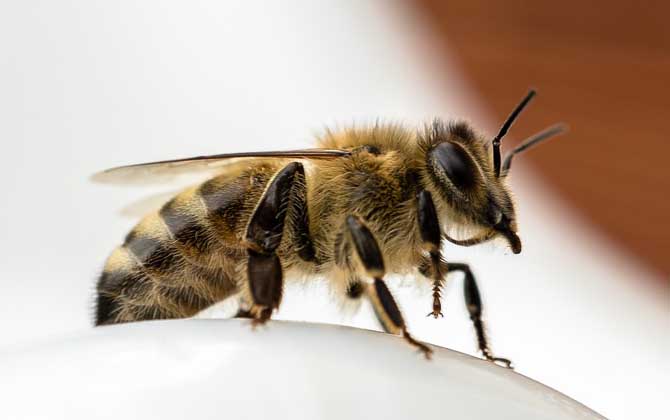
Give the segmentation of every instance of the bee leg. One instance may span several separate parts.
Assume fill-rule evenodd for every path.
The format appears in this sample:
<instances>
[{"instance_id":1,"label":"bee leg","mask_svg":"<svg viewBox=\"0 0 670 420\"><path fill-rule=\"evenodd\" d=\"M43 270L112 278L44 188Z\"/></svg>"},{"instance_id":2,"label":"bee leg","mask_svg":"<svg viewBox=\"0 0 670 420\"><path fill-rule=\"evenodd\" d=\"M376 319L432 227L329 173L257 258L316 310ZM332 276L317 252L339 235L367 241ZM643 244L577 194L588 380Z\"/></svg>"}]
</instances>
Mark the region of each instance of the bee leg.
<instances>
[{"instance_id":1,"label":"bee leg","mask_svg":"<svg viewBox=\"0 0 670 420\"><path fill-rule=\"evenodd\" d=\"M250 319L254 318L254 317L251 311L249 310L242 309L240 308L232 318L241 318Z\"/></svg>"},{"instance_id":2,"label":"bee leg","mask_svg":"<svg viewBox=\"0 0 670 420\"><path fill-rule=\"evenodd\" d=\"M355 250L367 274L375 280L368 287L366 292L372 303L376 314L384 329L389 333L401 335L411 344L423 352L426 358L430 358L432 350L424 344L417 341L409 334L402 315L393 297L382 278L386 274L382 255L377 242L369 229L356 216L348 216L346 220L346 226Z\"/></svg>"},{"instance_id":3,"label":"bee leg","mask_svg":"<svg viewBox=\"0 0 670 420\"><path fill-rule=\"evenodd\" d=\"M355 300L361 298L365 291L365 285L359 279L355 278L348 283L346 290L346 294L348 298Z\"/></svg>"},{"instance_id":4,"label":"bee leg","mask_svg":"<svg viewBox=\"0 0 670 420\"><path fill-rule=\"evenodd\" d=\"M427 316L443 316L441 312L441 290L446 274L451 271L461 271L465 274L464 287L464 295L467 307L476 332L479 350L487 360L511 368L513 364L507 359L494 357L489 347L482 318L482 304L480 294L474 277L468 265L461 263L445 263L440 251L441 245L441 231L437 214L430 192L423 190L417 194L418 221L423 247L428 252L429 256L419 267L420 273L433 280L433 310Z\"/></svg>"},{"instance_id":5,"label":"bee leg","mask_svg":"<svg viewBox=\"0 0 670 420\"><path fill-rule=\"evenodd\" d=\"M483 308L479 290L474 277L468 264L462 263L449 263L449 271L460 271L464 273L464 295L466 306L476 332L479 350L487 360L511 369L513 368L512 362L504 358L494 357L489 347L486 335L486 329L482 317Z\"/></svg>"},{"instance_id":6,"label":"bee leg","mask_svg":"<svg viewBox=\"0 0 670 420\"><path fill-rule=\"evenodd\" d=\"M422 244L423 249L429 254L429 259L419 267L419 271L426 277L432 280L433 284L433 299L432 310L427 316L432 316L436 318L443 316L441 309L441 290L448 270L447 265L441 254L441 232L436 210L430 192L423 190L417 194L418 221Z\"/></svg>"},{"instance_id":7,"label":"bee leg","mask_svg":"<svg viewBox=\"0 0 670 420\"><path fill-rule=\"evenodd\" d=\"M246 241L248 258L247 271L250 290L253 301L251 312L257 323L263 323L269 319L273 311L278 308L281 301L283 289L283 276L281 262L275 251L281 243L288 207L296 177L305 174L301 163L294 162L287 165L275 175L264 192L251 217L246 230Z\"/></svg>"},{"instance_id":8,"label":"bee leg","mask_svg":"<svg viewBox=\"0 0 670 420\"><path fill-rule=\"evenodd\" d=\"M289 202L291 223L295 251L302 260L308 262L316 262L316 251L311 236L309 226L309 217L307 203L307 193L304 169L302 164L297 163L291 195Z\"/></svg>"}]
</instances>

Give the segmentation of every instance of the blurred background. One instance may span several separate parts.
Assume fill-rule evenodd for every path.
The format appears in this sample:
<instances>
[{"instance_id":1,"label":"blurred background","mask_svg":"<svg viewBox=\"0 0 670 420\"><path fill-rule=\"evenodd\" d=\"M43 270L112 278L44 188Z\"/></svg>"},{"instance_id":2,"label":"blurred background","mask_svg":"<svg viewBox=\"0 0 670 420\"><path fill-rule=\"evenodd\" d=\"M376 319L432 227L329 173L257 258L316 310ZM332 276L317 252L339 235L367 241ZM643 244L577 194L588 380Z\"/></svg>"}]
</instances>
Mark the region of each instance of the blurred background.
<instances>
[{"instance_id":1,"label":"blurred background","mask_svg":"<svg viewBox=\"0 0 670 420\"><path fill-rule=\"evenodd\" d=\"M537 173L553 190L577 209L583 218L659 274L665 274L665 284L670 280L670 260L666 257L670 244L670 225L663 216L670 214L670 201L661 191L670 191L666 157L670 151L666 130L669 114L663 80L670 70L670 31L665 18L670 11L668 2L645 2L644 8L631 1L604 1L582 2L569 0L559 3L516 0L501 2L481 0L467 1L418 0L412 4L435 33L435 44L456 59L473 87L486 95L486 109L500 120L509 113L509 99L530 83L538 87L547 102L524 117L524 125L541 126L557 120L566 120L572 128L571 141L539 149L528 157Z\"/></svg>"},{"instance_id":2,"label":"blurred background","mask_svg":"<svg viewBox=\"0 0 670 420\"><path fill-rule=\"evenodd\" d=\"M515 360L518 371L555 388L611 418L655 418L668 411L662 402L669 384L670 318L670 240L666 134L667 96L663 88L670 70L670 35L663 19L670 11L667 2L647 2L643 8L628 2L550 2L436 1L162 2L46 1L0 2L0 102L3 163L0 167L0 347L37 346L49 338L89 328L94 281L106 257L136 221L119 217L120 208L157 190L91 185L86 178L93 172L116 165L212 153L306 147L323 128L388 119L417 125L435 116L466 119L491 134L531 85L540 93L504 141L505 149L555 121L567 121L572 132L516 159L511 184L517 198L524 252L515 257L504 246L444 247L449 261L470 261L480 280L494 353ZM395 278L391 285L417 338L474 355L474 339L461 297L460 278L453 276L447 285L445 319L425 319L431 303L429 289L412 287L412 279ZM290 287L279 317L378 328L367 304L357 313L343 314L318 279L305 287ZM216 316L222 312L215 307L201 316Z\"/></svg>"}]
</instances>

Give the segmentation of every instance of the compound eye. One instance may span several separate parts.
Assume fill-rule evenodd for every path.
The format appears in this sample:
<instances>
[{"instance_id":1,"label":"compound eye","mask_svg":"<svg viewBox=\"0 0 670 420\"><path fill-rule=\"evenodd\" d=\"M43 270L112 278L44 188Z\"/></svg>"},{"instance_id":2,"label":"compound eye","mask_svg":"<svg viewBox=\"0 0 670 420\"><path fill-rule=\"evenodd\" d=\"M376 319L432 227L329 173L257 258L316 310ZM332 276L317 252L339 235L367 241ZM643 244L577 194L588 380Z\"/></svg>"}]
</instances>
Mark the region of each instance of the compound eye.
<instances>
[{"instance_id":1,"label":"compound eye","mask_svg":"<svg viewBox=\"0 0 670 420\"><path fill-rule=\"evenodd\" d=\"M478 173L477 167L468 154L459 144L448 142L443 142L434 148L430 153L434 163L441 172L443 172L456 187L461 190L469 190L475 187L477 183Z\"/></svg>"}]
</instances>

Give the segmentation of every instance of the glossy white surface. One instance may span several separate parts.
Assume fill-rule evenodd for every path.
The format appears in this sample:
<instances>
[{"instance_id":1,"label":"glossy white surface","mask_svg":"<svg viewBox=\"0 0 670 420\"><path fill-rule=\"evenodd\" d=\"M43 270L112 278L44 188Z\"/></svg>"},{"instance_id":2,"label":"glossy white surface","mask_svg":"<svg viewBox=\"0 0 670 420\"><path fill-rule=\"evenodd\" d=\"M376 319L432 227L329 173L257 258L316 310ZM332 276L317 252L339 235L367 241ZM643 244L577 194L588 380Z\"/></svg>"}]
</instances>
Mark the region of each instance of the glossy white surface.
<instances>
[{"instance_id":1,"label":"glossy white surface","mask_svg":"<svg viewBox=\"0 0 670 420\"><path fill-rule=\"evenodd\" d=\"M84 418L107 419L271 419L408 419L412 418L487 419L596 419L603 418L568 397L514 372L454 351L436 347L432 360L428 361L400 338L377 332L329 325L275 321L253 331L248 320L180 320L151 322L100 328L0 356L0 395L7 397L0 406L0 419L60 419Z\"/></svg>"}]
</instances>

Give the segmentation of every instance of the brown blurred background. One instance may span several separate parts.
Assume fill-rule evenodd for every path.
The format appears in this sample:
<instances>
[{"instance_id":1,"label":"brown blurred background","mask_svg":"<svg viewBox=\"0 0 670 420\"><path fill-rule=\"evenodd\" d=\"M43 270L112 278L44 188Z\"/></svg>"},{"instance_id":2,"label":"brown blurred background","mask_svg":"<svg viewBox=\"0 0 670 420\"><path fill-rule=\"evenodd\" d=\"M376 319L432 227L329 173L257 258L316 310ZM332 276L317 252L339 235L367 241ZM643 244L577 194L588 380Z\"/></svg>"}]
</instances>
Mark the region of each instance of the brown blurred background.
<instances>
[{"instance_id":1,"label":"brown blurred background","mask_svg":"<svg viewBox=\"0 0 670 420\"><path fill-rule=\"evenodd\" d=\"M668 28L670 2L583 1L569 0L557 2L462 0L413 0L413 4L438 36L439 42L457 53L457 57L473 85L479 89L495 116L503 120L530 85L538 89L542 103L529 108L514 134L517 139L558 121L566 121L572 129L568 136L549 147L541 147L525 156L549 183L607 235L655 270L670 284L670 260L666 257L670 244L670 198L670 178L667 171L670 152L669 92L666 84L670 75L670 32Z\"/></svg>"}]
</instances>

